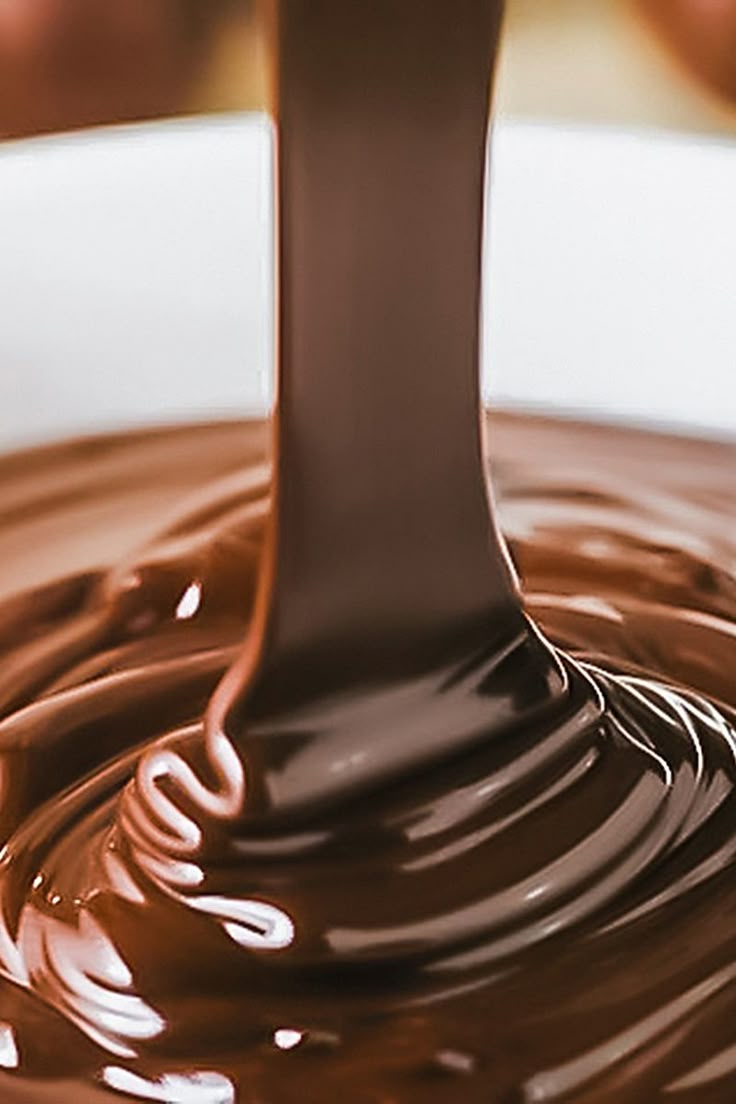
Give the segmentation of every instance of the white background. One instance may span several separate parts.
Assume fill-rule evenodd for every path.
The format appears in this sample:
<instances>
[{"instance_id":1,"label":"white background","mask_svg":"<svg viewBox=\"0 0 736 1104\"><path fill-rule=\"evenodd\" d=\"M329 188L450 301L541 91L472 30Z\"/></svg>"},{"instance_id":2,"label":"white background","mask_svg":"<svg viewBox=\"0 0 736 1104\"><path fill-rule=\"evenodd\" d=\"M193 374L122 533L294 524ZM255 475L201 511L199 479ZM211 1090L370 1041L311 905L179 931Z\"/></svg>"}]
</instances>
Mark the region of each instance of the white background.
<instances>
[{"instance_id":1,"label":"white background","mask_svg":"<svg viewBox=\"0 0 736 1104\"><path fill-rule=\"evenodd\" d=\"M0 447L75 431L266 408L271 394L269 241L271 230L268 126L258 115L120 129L7 145L0 153ZM679 425L717 433L736 432L736 148L708 140L505 122L495 134L485 328L485 384L492 398L507 405L559 408L599 417Z\"/></svg>"}]
</instances>

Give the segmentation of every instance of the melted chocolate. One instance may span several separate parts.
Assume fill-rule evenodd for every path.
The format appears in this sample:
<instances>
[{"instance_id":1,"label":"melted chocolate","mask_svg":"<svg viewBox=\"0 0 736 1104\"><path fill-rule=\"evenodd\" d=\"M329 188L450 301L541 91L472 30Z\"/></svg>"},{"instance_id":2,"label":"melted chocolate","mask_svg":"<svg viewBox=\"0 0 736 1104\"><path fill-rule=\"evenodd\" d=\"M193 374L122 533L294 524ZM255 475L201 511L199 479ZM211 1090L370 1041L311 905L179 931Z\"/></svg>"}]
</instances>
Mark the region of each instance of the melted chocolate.
<instances>
[{"instance_id":1,"label":"melted chocolate","mask_svg":"<svg viewBox=\"0 0 736 1104\"><path fill-rule=\"evenodd\" d=\"M417 1101L727 1101L736 1069L736 952L734 660L733 447L553 422L496 418L489 427L503 522L526 586L526 609L488 498L477 372L483 182L489 82L502 5L486 0L428 7L423 0L283 0L272 10L279 154L279 401L274 449L260 422L103 438L11 457L2 464L0 617L1 919L0 1060L4 1101L92 1102L118 1096L186 1104Z\"/></svg>"},{"instance_id":2,"label":"melted chocolate","mask_svg":"<svg viewBox=\"0 0 736 1104\"><path fill-rule=\"evenodd\" d=\"M104 438L21 454L2 462L2 630L3 902L5 970L46 1002L8 984L0 993L0 1017L21 1065L0 1079L3 1101L107 1100L95 1081L136 1089L140 1100L364 1101L656 1100L668 1085L682 1086L662 1099L726 1102L734 1073L733 1013L736 1009L734 743L726 703L736 704L732 675L736 659L733 512L735 447L590 426L495 416L490 425L501 520L524 579L527 608L548 635L574 655L563 662L614 700L607 714L590 705L479 740L415 771L270 823L247 817L231 837L228 859L214 867L202 846L174 853L170 809L162 803L158 852L136 819L146 764L200 732L207 699L235 656L252 614L259 556L269 511L268 433L262 424L233 424ZM182 808L182 790L170 783L166 794ZM394 707L414 712L411 692ZM205 763L198 777L216 794ZM475 667L458 674L475 685Z\"/></svg>"}]
</instances>

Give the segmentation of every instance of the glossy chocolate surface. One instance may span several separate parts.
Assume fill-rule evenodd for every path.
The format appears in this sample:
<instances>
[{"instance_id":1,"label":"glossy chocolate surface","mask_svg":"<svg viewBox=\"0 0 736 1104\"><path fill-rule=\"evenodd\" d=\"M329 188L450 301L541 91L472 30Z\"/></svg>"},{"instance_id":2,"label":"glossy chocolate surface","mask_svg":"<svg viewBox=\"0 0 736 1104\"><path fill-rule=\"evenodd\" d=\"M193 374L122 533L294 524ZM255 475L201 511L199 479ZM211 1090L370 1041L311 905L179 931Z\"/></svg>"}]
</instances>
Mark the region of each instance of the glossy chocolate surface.
<instances>
[{"instance_id":1,"label":"glossy chocolate surface","mask_svg":"<svg viewBox=\"0 0 736 1104\"><path fill-rule=\"evenodd\" d=\"M3 1100L87 1104L117 1096L173 1104L519 1102L729 1101L736 1072L736 824L734 447L560 422L481 417L477 374L486 127L502 4L488 0L429 6L425 0L281 0L270 7L278 161L278 402L274 439L262 423L216 425L99 438L8 457L0 468L0 966L0 1088ZM493 457L501 521L525 585L525 602L492 506L485 462Z\"/></svg>"},{"instance_id":2,"label":"glossy chocolate surface","mask_svg":"<svg viewBox=\"0 0 736 1104\"><path fill-rule=\"evenodd\" d=\"M219 782L200 766L201 793L186 776L178 787L168 744L197 746L208 697L234 658L251 621L258 560L268 514L269 436L264 424L227 424L103 438L19 454L2 461L2 626L3 905L5 970L34 993L7 983L0 994L0 1019L19 1069L0 1076L3 1101L104 1100L99 1080L137 1090L130 1099L376 1101L639 1100L728 1101L734 1074L733 1026L736 1007L734 733L730 726L736 647L734 446L576 424L496 415L489 425L500 519L523 579L527 609L549 637L566 647L570 686L596 684L596 695L571 691L548 715L490 733L442 756L411 743L411 769L268 822L247 814L219 837L175 850L167 798L192 818ZM442 716L442 694L461 686L470 718L484 687L471 666L431 690ZM160 810L158 851L141 828L140 808ZM321 783L329 759L307 765ZM414 715L411 689L395 706Z\"/></svg>"}]
</instances>

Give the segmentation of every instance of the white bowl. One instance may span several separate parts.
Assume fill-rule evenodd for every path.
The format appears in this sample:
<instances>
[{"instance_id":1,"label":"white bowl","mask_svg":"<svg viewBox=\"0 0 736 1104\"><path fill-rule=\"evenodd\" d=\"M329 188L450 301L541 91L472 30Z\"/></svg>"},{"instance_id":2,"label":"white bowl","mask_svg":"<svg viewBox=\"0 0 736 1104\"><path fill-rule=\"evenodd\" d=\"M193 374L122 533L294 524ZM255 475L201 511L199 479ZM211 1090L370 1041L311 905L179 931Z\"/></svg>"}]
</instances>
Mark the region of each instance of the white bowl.
<instances>
[{"instance_id":1,"label":"white bowl","mask_svg":"<svg viewBox=\"0 0 736 1104\"><path fill-rule=\"evenodd\" d=\"M79 431L266 409L271 395L270 280L271 191L268 123L262 116L230 117L120 128L6 145L0 153L0 448ZM500 403L731 434L736 431L736 223L736 148L701 139L505 122L496 129L485 331L487 390Z\"/></svg>"}]
</instances>

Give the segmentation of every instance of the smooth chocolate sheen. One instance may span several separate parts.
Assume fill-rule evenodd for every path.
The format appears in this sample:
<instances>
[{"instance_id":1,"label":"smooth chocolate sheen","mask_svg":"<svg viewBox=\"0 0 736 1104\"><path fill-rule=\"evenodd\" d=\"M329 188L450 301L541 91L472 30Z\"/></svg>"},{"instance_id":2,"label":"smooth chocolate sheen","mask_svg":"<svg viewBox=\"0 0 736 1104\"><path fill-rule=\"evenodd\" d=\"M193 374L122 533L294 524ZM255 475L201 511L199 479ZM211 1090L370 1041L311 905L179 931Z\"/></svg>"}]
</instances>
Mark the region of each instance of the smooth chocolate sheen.
<instances>
[{"instance_id":1,"label":"smooth chocolate sheen","mask_svg":"<svg viewBox=\"0 0 736 1104\"><path fill-rule=\"evenodd\" d=\"M112 1098L185 1104L350 1104L730 1103L736 1081L736 695L735 446L561 422L481 416L477 372L487 105L502 4L493 0L281 0L269 7L278 162L278 405L274 435L259 421L123 434L27 452L0 461L0 967L0 1101L99 1104ZM487 452L512 561L487 490Z\"/></svg>"}]
</instances>

